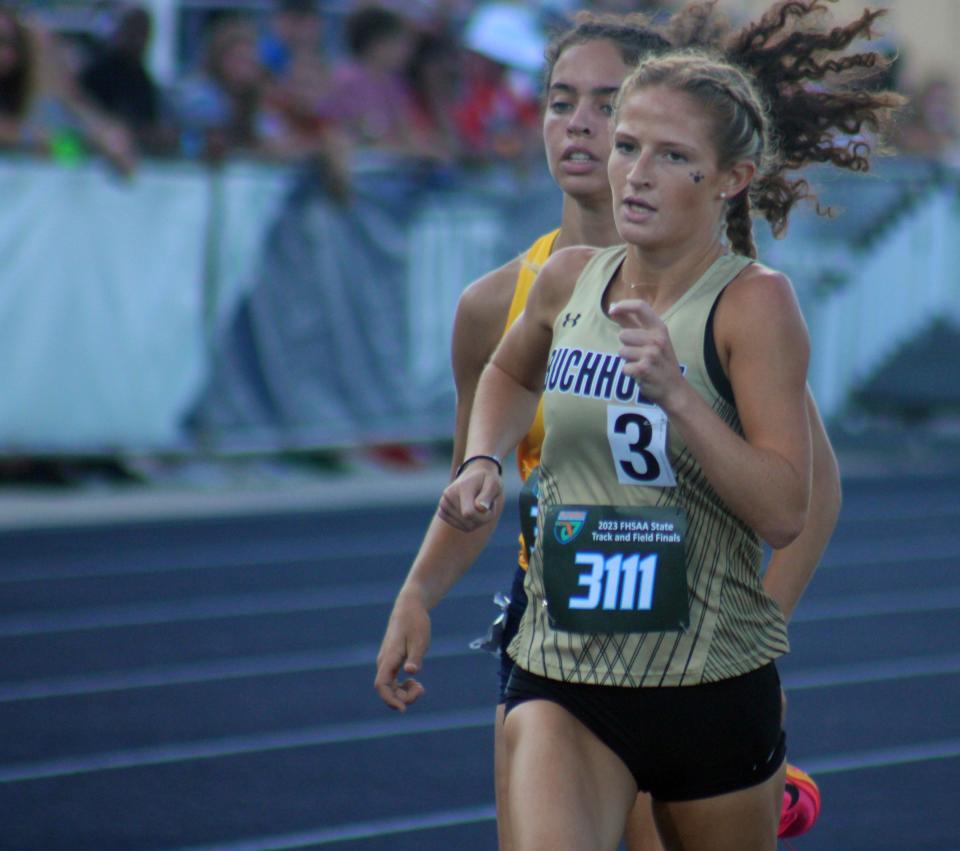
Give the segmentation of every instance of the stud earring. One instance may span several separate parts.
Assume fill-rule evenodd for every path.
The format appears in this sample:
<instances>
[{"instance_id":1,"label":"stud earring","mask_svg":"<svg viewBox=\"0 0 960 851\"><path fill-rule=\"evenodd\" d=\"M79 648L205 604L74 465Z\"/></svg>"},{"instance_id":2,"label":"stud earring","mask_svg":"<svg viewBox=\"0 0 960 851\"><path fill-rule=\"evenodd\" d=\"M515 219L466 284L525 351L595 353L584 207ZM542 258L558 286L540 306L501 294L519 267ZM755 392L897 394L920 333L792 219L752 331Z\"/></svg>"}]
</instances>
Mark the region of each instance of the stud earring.
<instances>
[{"instance_id":1,"label":"stud earring","mask_svg":"<svg viewBox=\"0 0 960 851\"><path fill-rule=\"evenodd\" d=\"M720 193L720 197L722 200L726 200L727 196L727 194L726 192L722 192Z\"/></svg>"}]
</instances>

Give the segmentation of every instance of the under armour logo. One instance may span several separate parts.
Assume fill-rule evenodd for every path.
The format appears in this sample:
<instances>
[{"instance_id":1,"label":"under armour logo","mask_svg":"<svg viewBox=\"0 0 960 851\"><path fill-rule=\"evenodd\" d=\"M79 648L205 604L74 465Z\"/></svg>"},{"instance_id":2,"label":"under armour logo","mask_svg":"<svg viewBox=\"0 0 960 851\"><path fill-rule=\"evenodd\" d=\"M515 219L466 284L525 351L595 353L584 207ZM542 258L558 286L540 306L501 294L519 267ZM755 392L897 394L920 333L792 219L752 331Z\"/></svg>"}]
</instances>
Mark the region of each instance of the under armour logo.
<instances>
[{"instance_id":1,"label":"under armour logo","mask_svg":"<svg viewBox=\"0 0 960 851\"><path fill-rule=\"evenodd\" d=\"M582 314L578 313L573 317L570 313L566 313L564 319L563 324L562 322L563 327L567 327L569 322L570 327L575 327L581 315Z\"/></svg>"}]
</instances>

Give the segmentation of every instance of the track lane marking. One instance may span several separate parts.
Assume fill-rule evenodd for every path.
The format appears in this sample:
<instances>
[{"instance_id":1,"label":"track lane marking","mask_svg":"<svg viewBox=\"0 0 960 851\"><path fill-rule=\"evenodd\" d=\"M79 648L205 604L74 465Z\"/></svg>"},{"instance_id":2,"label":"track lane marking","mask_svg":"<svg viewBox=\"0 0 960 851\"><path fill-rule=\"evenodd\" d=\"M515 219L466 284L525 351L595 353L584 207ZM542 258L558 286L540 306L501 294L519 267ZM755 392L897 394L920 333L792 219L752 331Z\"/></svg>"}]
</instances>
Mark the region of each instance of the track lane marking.
<instances>
[{"instance_id":1,"label":"track lane marking","mask_svg":"<svg viewBox=\"0 0 960 851\"><path fill-rule=\"evenodd\" d=\"M130 576L164 575L173 573L195 571L276 569L282 567L320 565L331 562L376 559L393 557L411 562L417 553L417 546L395 541L392 545L374 546L359 552L327 546L319 550L283 556L276 553L266 554L259 558L246 555L235 560L223 559L209 561L147 565L127 564L120 568L87 570L76 565L56 568L30 566L21 568L7 566L0 576L0 586L9 584L84 579L106 579ZM516 539L490 541L485 551L515 551L517 547Z\"/></svg>"},{"instance_id":2,"label":"track lane marking","mask_svg":"<svg viewBox=\"0 0 960 851\"><path fill-rule=\"evenodd\" d=\"M176 851L283 851L315 845L331 844L441 828L456 827L495 820L496 812L493 803L473 807L436 811L419 815L351 823L305 831L224 843L220 842L210 845L200 845L181 848Z\"/></svg>"},{"instance_id":3,"label":"track lane marking","mask_svg":"<svg viewBox=\"0 0 960 851\"><path fill-rule=\"evenodd\" d=\"M344 647L326 651L239 657L201 662L22 681L0 682L0 703L91 695L150 688L185 685L297 673L321 672L356 667L369 667L372 672L379 645L371 643ZM468 646L473 636L434 638L429 653L429 659L449 658L476 654Z\"/></svg>"},{"instance_id":4,"label":"track lane marking","mask_svg":"<svg viewBox=\"0 0 960 851\"><path fill-rule=\"evenodd\" d=\"M353 722L274 732L168 744L151 747L136 748L0 766L0 783L24 782L108 771L199 760L232 757L264 752L347 743L420 734L493 726L494 708L491 704L482 708L440 713L423 713L403 718L387 716L378 720Z\"/></svg>"},{"instance_id":5,"label":"track lane marking","mask_svg":"<svg viewBox=\"0 0 960 851\"><path fill-rule=\"evenodd\" d=\"M271 569L276 567L321 564L334 561L381 558L391 556L412 560L417 550L417 544L407 545L402 538L388 546L371 546L358 551L342 547L332 551L330 546L314 549L309 545L298 548L296 554L278 557L275 552L252 558L247 554L239 554L236 559L221 558L210 563L205 561L148 565L127 564L122 567L111 569L96 568L89 570L77 565L51 568L31 565L24 567L8 565L0 576L0 585L46 581L113 578L127 576L161 575L179 572L248 569ZM848 537L847 526L906 523L922 519L948 520L955 519L960 520L960 511L948 510L932 512L920 509L904 513L882 512L878 514L842 516L842 524L834 535L833 541L838 542ZM902 558L847 562L833 562L828 554L820 569L841 569L866 565L902 562ZM488 544L486 550L514 550L516 546L515 536L511 534L503 540L494 540ZM950 547L932 558L918 560L930 560L960 557L960 549ZM854 540L860 535L851 535ZM0 541L4 536L0 530Z\"/></svg>"},{"instance_id":6,"label":"track lane marking","mask_svg":"<svg viewBox=\"0 0 960 851\"><path fill-rule=\"evenodd\" d=\"M319 845L328 845L446 827L461 826L495 819L495 807L491 804L473 807L429 812L415 816L350 823L299 832L256 837L207 845L196 845L179 848L175 851L281 851ZM814 775L838 774L947 759L960 758L960 738L907 746L809 757L803 759L804 770Z\"/></svg>"},{"instance_id":7,"label":"track lane marking","mask_svg":"<svg viewBox=\"0 0 960 851\"><path fill-rule=\"evenodd\" d=\"M213 597L149 604L96 607L57 612L31 612L0 616L0 638L13 638L124 627L134 627L302 612L319 612L339 609L393 604L398 586L394 581L354 585ZM960 586L910 591L880 592L822 600L811 599L804 601L792 619L793 623L960 609ZM445 599L483 596L492 593L489 578L477 575L463 579L449 591Z\"/></svg>"},{"instance_id":8,"label":"track lane marking","mask_svg":"<svg viewBox=\"0 0 960 851\"><path fill-rule=\"evenodd\" d=\"M134 748L30 762L0 765L0 783L22 782L114 770L207 759L222 758L279 750L347 743L492 726L493 706L447 712L413 713L406 717L387 715L378 719L214 739L170 743L154 747ZM785 688L790 691L794 678L801 689L826 688L888 680L943 675L943 671L932 664L927 672L910 667L910 659L904 659L885 671L882 664L825 668L784 677ZM953 658L953 664L947 673L954 674L957 660Z\"/></svg>"},{"instance_id":9,"label":"track lane marking","mask_svg":"<svg viewBox=\"0 0 960 851\"><path fill-rule=\"evenodd\" d=\"M369 643L342 647L325 651L238 657L201 662L20 681L0 682L0 704L36 700L68 698L134 690L188 685L298 673L316 673L353 668L372 668L380 644ZM960 653L914 656L820 667L816 669L780 672L786 686L793 691L829 685L841 685L888 681L912 677L960 673ZM473 636L461 635L434 638L429 651L428 660L474 656L478 652L468 647Z\"/></svg>"},{"instance_id":10,"label":"track lane marking","mask_svg":"<svg viewBox=\"0 0 960 851\"><path fill-rule=\"evenodd\" d=\"M399 587L399 581L336 586L331 588L314 588L215 596L147 604L142 603L47 612L29 612L0 616L0 638L19 638L60 633L89 631L102 629L135 627L306 612L320 612L350 608L392 605ZM448 592L446 599L492 595L490 578L478 575L464 579Z\"/></svg>"}]
</instances>

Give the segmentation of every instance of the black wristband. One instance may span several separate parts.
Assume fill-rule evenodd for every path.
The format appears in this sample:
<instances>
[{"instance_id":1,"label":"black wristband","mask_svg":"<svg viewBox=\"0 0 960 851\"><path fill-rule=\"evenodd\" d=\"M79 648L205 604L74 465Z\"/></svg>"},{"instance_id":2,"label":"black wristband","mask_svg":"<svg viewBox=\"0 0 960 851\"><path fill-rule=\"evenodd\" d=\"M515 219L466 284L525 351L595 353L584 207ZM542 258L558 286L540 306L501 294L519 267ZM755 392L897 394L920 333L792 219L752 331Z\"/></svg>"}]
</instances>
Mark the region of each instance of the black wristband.
<instances>
[{"instance_id":1,"label":"black wristband","mask_svg":"<svg viewBox=\"0 0 960 851\"><path fill-rule=\"evenodd\" d=\"M467 466L473 462L479 460L488 460L497 465L498 475L502 476L503 471L501 459L494 455L482 454L478 454L465 459L458 468L454 478L458 478Z\"/></svg>"}]
</instances>

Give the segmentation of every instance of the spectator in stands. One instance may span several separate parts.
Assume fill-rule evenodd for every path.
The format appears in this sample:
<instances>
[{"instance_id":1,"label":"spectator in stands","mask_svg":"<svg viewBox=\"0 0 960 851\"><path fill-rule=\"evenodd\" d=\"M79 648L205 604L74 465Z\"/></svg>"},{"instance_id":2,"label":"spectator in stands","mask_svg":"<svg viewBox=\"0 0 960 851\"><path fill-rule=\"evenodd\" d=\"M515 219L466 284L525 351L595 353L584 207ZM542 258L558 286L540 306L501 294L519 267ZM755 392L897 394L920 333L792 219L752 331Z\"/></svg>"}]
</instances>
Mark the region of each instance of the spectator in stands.
<instances>
[{"instance_id":1,"label":"spectator in stands","mask_svg":"<svg viewBox=\"0 0 960 851\"><path fill-rule=\"evenodd\" d=\"M260 154L269 146L270 139L280 132L265 105L267 79L266 70L258 58L256 32L249 20L238 17L225 17L214 22L207 41L201 68L181 85L176 94L176 112L182 129L181 149L188 156L203 156L216 161L229 153Z\"/></svg>"},{"instance_id":2,"label":"spectator in stands","mask_svg":"<svg viewBox=\"0 0 960 851\"><path fill-rule=\"evenodd\" d=\"M325 113L324 103L330 89L330 71L321 50L322 23L315 0L279 0L259 43L260 60L267 72L266 102L270 111L274 112L288 135L290 150L307 150L327 141L336 126Z\"/></svg>"},{"instance_id":3,"label":"spectator in stands","mask_svg":"<svg viewBox=\"0 0 960 851\"><path fill-rule=\"evenodd\" d=\"M165 115L160 91L146 67L144 57L150 39L152 22L149 12L141 6L131 5L121 9L110 37L105 45L83 69L79 78L81 87L104 112L123 124L132 135L139 149L149 153L169 153L175 149L176 135L171 123Z\"/></svg>"},{"instance_id":4,"label":"spectator in stands","mask_svg":"<svg viewBox=\"0 0 960 851\"><path fill-rule=\"evenodd\" d=\"M320 181L335 198L344 199L349 189L349 139L337 122L328 117L324 109L324 97L329 85L327 66L317 54L296 53L292 57L282 80L272 82L268 90L267 101L272 128L272 132L263 144L262 153L292 162L305 162L315 167Z\"/></svg>"},{"instance_id":5,"label":"spectator in stands","mask_svg":"<svg viewBox=\"0 0 960 851\"><path fill-rule=\"evenodd\" d=\"M534 78L541 65L545 39L537 27L534 14L530 9L506 3L497 2L480 6L467 23L464 39L467 48L462 96L456 110L456 121L468 158L478 160L521 160L540 151L539 119L540 115Z\"/></svg>"},{"instance_id":6,"label":"spectator in stands","mask_svg":"<svg viewBox=\"0 0 960 851\"><path fill-rule=\"evenodd\" d=\"M258 46L261 62L274 78L278 80L285 78L293 65L295 58L310 55L320 58L323 23L319 13L316 0L277 0L266 29L260 36Z\"/></svg>"},{"instance_id":7,"label":"spectator in stands","mask_svg":"<svg viewBox=\"0 0 960 851\"><path fill-rule=\"evenodd\" d=\"M406 154L425 155L429 152L421 146L411 128L413 107L412 94L405 73L410 62L414 45L414 35L407 21L396 13L384 8L374 6L360 8L349 15L346 21L346 37L349 57L334 68L330 97L326 101L327 114L340 122L352 143L358 146L387 149Z\"/></svg>"},{"instance_id":8,"label":"spectator in stands","mask_svg":"<svg viewBox=\"0 0 960 851\"><path fill-rule=\"evenodd\" d=\"M319 55L299 53L292 57L286 68L285 76L280 80L274 80L268 89L267 100L270 109L291 135L304 140L316 139L328 134L337 124L325 113L324 100L330 84L328 70Z\"/></svg>"},{"instance_id":9,"label":"spectator in stands","mask_svg":"<svg viewBox=\"0 0 960 851\"><path fill-rule=\"evenodd\" d=\"M11 149L52 156L63 161L76 162L88 151L100 152L120 173L129 173L136 163L131 137L122 126L101 113L82 94L64 62L56 37L38 24L26 21L9 8L0 6L0 148Z\"/></svg>"},{"instance_id":10,"label":"spectator in stands","mask_svg":"<svg viewBox=\"0 0 960 851\"><path fill-rule=\"evenodd\" d=\"M310 162L321 166L325 184L337 195L343 195L346 180L345 147L335 124L325 119L320 106L326 72L317 54L305 50L291 53L283 81L274 80L258 56L256 32L250 20L240 17L226 17L218 19L212 26L200 72L183 83L176 96L176 106L182 130L182 151L189 156L202 156L214 162L233 154L299 163Z\"/></svg>"},{"instance_id":11,"label":"spectator in stands","mask_svg":"<svg viewBox=\"0 0 960 851\"><path fill-rule=\"evenodd\" d=\"M422 31L418 36L407 74L412 96L412 128L423 148L433 152L437 160L450 161L458 158L461 148L454 117L458 94L458 63L463 58L458 45L447 32Z\"/></svg>"}]
</instances>

